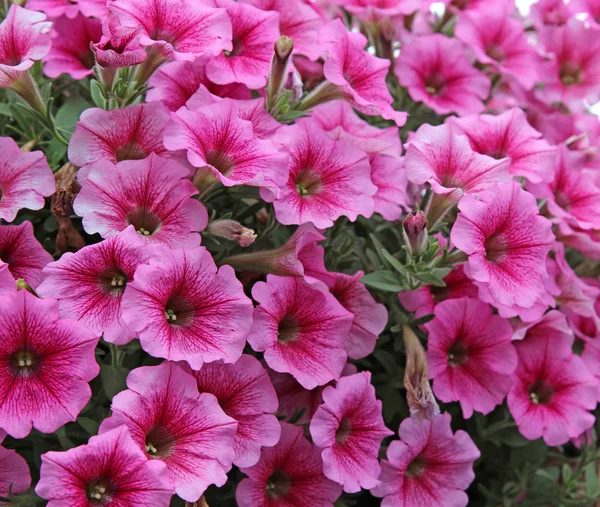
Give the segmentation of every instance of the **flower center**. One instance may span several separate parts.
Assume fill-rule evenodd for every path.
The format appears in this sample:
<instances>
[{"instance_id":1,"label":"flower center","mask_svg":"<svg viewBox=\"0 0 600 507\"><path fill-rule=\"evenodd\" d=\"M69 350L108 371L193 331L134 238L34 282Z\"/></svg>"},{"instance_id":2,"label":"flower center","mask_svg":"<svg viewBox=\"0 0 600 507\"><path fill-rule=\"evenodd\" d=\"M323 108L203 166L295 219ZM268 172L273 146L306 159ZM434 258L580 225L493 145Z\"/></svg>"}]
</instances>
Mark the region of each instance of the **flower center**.
<instances>
[{"instance_id":1,"label":"flower center","mask_svg":"<svg viewBox=\"0 0 600 507\"><path fill-rule=\"evenodd\" d=\"M496 44L491 44L487 46L485 52L487 56L498 62L502 62L506 59L506 54L503 48Z\"/></svg>"},{"instance_id":2,"label":"flower center","mask_svg":"<svg viewBox=\"0 0 600 507\"><path fill-rule=\"evenodd\" d=\"M351 434L352 427L351 422L349 417L345 416L340 420L340 423L335 435L336 442L342 444L347 441Z\"/></svg>"},{"instance_id":3,"label":"flower center","mask_svg":"<svg viewBox=\"0 0 600 507\"><path fill-rule=\"evenodd\" d=\"M425 78L424 82L426 89L427 93L433 96L442 94L445 89L446 85L445 79L443 75L438 72L434 72Z\"/></svg>"},{"instance_id":4,"label":"flower center","mask_svg":"<svg viewBox=\"0 0 600 507\"><path fill-rule=\"evenodd\" d=\"M531 401L535 404L542 404L542 405L550 403L554 393L554 390L552 386L543 380L538 380L531 386L529 390L529 394Z\"/></svg>"},{"instance_id":5,"label":"flower center","mask_svg":"<svg viewBox=\"0 0 600 507\"><path fill-rule=\"evenodd\" d=\"M269 497L275 499L285 497L289 491L292 485L292 481L288 474L280 470L276 470L269 478L267 482L266 488L266 492Z\"/></svg>"},{"instance_id":6,"label":"flower center","mask_svg":"<svg viewBox=\"0 0 600 507\"><path fill-rule=\"evenodd\" d=\"M494 263L498 263L502 261L506 258L506 243L501 234L501 232L495 232L487 238L484 245L485 251L485 256L487 261Z\"/></svg>"},{"instance_id":7,"label":"flower center","mask_svg":"<svg viewBox=\"0 0 600 507\"><path fill-rule=\"evenodd\" d=\"M230 51L225 50L223 54L227 57L233 56L237 56L241 55L243 47L241 40L238 38L234 37L232 40L232 50Z\"/></svg>"},{"instance_id":8,"label":"flower center","mask_svg":"<svg viewBox=\"0 0 600 507\"><path fill-rule=\"evenodd\" d=\"M569 211L571 207L571 200L569 196L565 193L560 191L556 191L554 195L556 204L566 211Z\"/></svg>"},{"instance_id":9,"label":"flower center","mask_svg":"<svg viewBox=\"0 0 600 507\"><path fill-rule=\"evenodd\" d=\"M161 219L154 213L145 207L141 207L134 209L127 214L127 220L128 224L133 225L138 233L143 236L150 236L159 231L161 224Z\"/></svg>"},{"instance_id":10,"label":"flower center","mask_svg":"<svg viewBox=\"0 0 600 507\"><path fill-rule=\"evenodd\" d=\"M127 275L117 267L112 267L107 270L101 275L100 279L103 290L108 293L118 296L122 295L126 287L128 280Z\"/></svg>"},{"instance_id":11,"label":"flower center","mask_svg":"<svg viewBox=\"0 0 600 507\"><path fill-rule=\"evenodd\" d=\"M426 468L426 460L423 456L419 455L411 462L407 468L405 475L409 477L417 477L423 474Z\"/></svg>"},{"instance_id":12,"label":"flower center","mask_svg":"<svg viewBox=\"0 0 600 507\"><path fill-rule=\"evenodd\" d=\"M21 348L13 353L9 358L11 369L15 375L20 376L27 377L34 373L39 368L41 360L41 356L34 351L28 348Z\"/></svg>"},{"instance_id":13,"label":"flower center","mask_svg":"<svg viewBox=\"0 0 600 507\"><path fill-rule=\"evenodd\" d=\"M321 175L310 169L305 169L300 171L296 178L296 189L299 196L303 197L315 195L322 191L322 184Z\"/></svg>"},{"instance_id":14,"label":"flower center","mask_svg":"<svg viewBox=\"0 0 600 507\"><path fill-rule=\"evenodd\" d=\"M559 74L561 82L566 86L570 86L578 84L583 80L583 73L581 68L578 63L570 62L563 62L560 67Z\"/></svg>"},{"instance_id":15,"label":"flower center","mask_svg":"<svg viewBox=\"0 0 600 507\"><path fill-rule=\"evenodd\" d=\"M233 159L227 154L219 150L209 150L206 155L206 160L208 164L212 166L216 169L222 174L226 176L231 172L235 165Z\"/></svg>"},{"instance_id":16,"label":"flower center","mask_svg":"<svg viewBox=\"0 0 600 507\"><path fill-rule=\"evenodd\" d=\"M286 343L298 340L300 336L300 327L297 322L293 317L287 315L279 322L278 329L278 335L277 333L279 343Z\"/></svg>"},{"instance_id":17,"label":"flower center","mask_svg":"<svg viewBox=\"0 0 600 507\"><path fill-rule=\"evenodd\" d=\"M112 501L115 490L114 484L108 478L100 478L91 482L88 486L86 492L87 499L92 506L104 506L108 504Z\"/></svg>"},{"instance_id":18,"label":"flower center","mask_svg":"<svg viewBox=\"0 0 600 507\"><path fill-rule=\"evenodd\" d=\"M468 349L464 344L460 342L456 342L449 348L447 353L448 363L451 367L455 367L463 365L468 361Z\"/></svg>"},{"instance_id":19,"label":"flower center","mask_svg":"<svg viewBox=\"0 0 600 507\"><path fill-rule=\"evenodd\" d=\"M165 318L170 325L183 326L190 324L194 314L193 309L184 301L180 298L173 298L168 301L165 308Z\"/></svg>"},{"instance_id":20,"label":"flower center","mask_svg":"<svg viewBox=\"0 0 600 507\"><path fill-rule=\"evenodd\" d=\"M125 160L140 160L146 158L147 155L140 145L133 141L132 141L118 148L115 153L115 157L117 162Z\"/></svg>"},{"instance_id":21,"label":"flower center","mask_svg":"<svg viewBox=\"0 0 600 507\"><path fill-rule=\"evenodd\" d=\"M147 434L145 447L148 455L154 458L163 458L172 454L175 446L175 439L172 433L168 429L161 425L155 425Z\"/></svg>"}]
</instances>

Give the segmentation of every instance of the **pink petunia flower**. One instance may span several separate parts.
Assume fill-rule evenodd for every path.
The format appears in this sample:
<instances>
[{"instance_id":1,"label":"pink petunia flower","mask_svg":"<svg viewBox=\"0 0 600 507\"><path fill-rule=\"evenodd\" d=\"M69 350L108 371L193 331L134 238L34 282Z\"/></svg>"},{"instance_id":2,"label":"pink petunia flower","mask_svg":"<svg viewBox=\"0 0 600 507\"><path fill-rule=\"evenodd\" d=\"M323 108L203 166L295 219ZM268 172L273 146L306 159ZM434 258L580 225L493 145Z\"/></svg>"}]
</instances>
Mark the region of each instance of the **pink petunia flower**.
<instances>
[{"instance_id":1,"label":"pink petunia flower","mask_svg":"<svg viewBox=\"0 0 600 507\"><path fill-rule=\"evenodd\" d=\"M157 460L148 460L133 440L125 425L101 435L91 437L87 445L76 447L64 452L48 452L42 455L41 477L35 489L37 495L49 501L48 507L87 507L91 505L146 505L156 507L168 507L173 493L173 489L168 477L168 471L165 464Z\"/></svg>"},{"instance_id":2,"label":"pink petunia flower","mask_svg":"<svg viewBox=\"0 0 600 507\"><path fill-rule=\"evenodd\" d=\"M310 0L244 0L244 2L266 11L276 11L279 15L279 30L280 34L292 38L294 42L294 55L302 55L313 61L318 60L321 55L321 49L318 43L318 30L323 26L324 22L323 18L318 12Z\"/></svg>"},{"instance_id":3,"label":"pink petunia flower","mask_svg":"<svg viewBox=\"0 0 600 507\"><path fill-rule=\"evenodd\" d=\"M199 371L187 370L196 380L200 392L214 395L225 413L237 421L237 431L233 445L234 452L233 463L239 467L248 467L256 464L259 460L262 447L271 447L279 441L281 429L277 418L273 413L277 410L278 402L276 393L265 369L255 357L245 354L234 364L224 364L220 362L205 363Z\"/></svg>"},{"instance_id":4,"label":"pink petunia flower","mask_svg":"<svg viewBox=\"0 0 600 507\"><path fill-rule=\"evenodd\" d=\"M0 25L0 87L10 87L15 91L23 95L31 92L30 79L25 72L32 67L36 61L41 60L49 51L52 43L49 34L51 23L46 21L46 16L39 12L25 9L16 4L11 3L8 13Z\"/></svg>"},{"instance_id":5,"label":"pink petunia flower","mask_svg":"<svg viewBox=\"0 0 600 507\"><path fill-rule=\"evenodd\" d=\"M491 65L494 69L503 74L507 74L514 78L527 90L531 89L539 79L539 66L540 60L534 47L527 40L522 22L511 17L511 12L504 8L492 8L468 12L460 15L455 30L456 38L460 40L474 52L478 62Z\"/></svg>"},{"instance_id":6,"label":"pink petunia flower","mask_svg":"<svg viewBox=\"0 0 600 507\"><path fill-rule=\"evenodd\" d=\"M164 141L166 147L171 150L187 150L188 161L196 168L205 168L210 180L219 181L226 186L244 185L264 187L278 187L284 184L288 176L285 154L279 152L272 141L256 137L251 121L242 119L234 102L230 100L222 100L195 111L182 108L173 115L165 130Z\"/></svg>"},{"instance_id":7,"label":"pink petunia flower","mask_svg":"<svg viewBox=\"0 0 600 507\"><path fill-rule=\"evenodd\" d=\"M14 495L27 491L31 485L31 477L29 467L25 459L14 450L0 446L0 496L9 497L9 491Z\"/></svg>"},{"instance_id":8,"label":"pink petunia flower","mask_svg":"<svg viewBox=\"0 0 600 507\"><path fill-rule=\"evenodd\" d=\"M573 1L566 3L562 0L540 0L531 6L529 16L539 33L545 37L552 36L553 30L566 24L572 18L575 13L572 7L579 2Z\"/></svg>"},{"instance_id":9,"label":"pink petunia flower","mask_svg":"<svg viewBox=\"0 0 600 507\"><path fill-rule=\"evenodd\" d=\"M541 139L542 135L529 125L522 109L518 108L513 108L499 115L484 115L450 119L451 126L461 133L466 135L473 150L481 154L487 155L498 160L508 157L510 161L509 172L512 176L523 176L533 183L546 182L551 181L557 152L556 148L551 147L545 140Z\"/></svg>"},{"instance_id":10,"label":"pink petunia flower","mask_svg":"<svg viewBox=\"0 0 600 507\"><path fill-rule=\"evenodd\" d=\"M373 116L382 116L386 119L393 120L397 125L401 126L406 122L407 113L395 111L392 106L393 99L387 87L385 79L390 65L390 60L378 58L370 54L364 49L367 43L366 37L360 33L348 32L340 20L336 19L323 27L319 33L319 44L328 55L323 68L324 74L327 81L312 93L313 98L327 96L329 101L336 98L344 98L354 107L365 114ZM307 104L311 103L312 98L307 98Z\"/></svg>"},{"instance_id":11,"label":"pink petunia flower","mask_svg":"<svg viewBox=\"0 0 600 507\"><path fill-rule=\"evenodd\" d=\"M404 291L399 293L398 297L404 308L410 312L414 312L416 320L434 313L436 305L445 300L463 298L476 298L478 294L477 288L470 278L464 273L464 266L459 264L442 280L447 284L443 287L439 287L428 285L413 291Z\"/></svg>"},{"instance_id":12,"label":"pink petunia flower","mask_svg":"<svg viewBox=\"0 0 600 507\"><path fill-rule=\"evenodd\" d=\"M516 343L519 362L507 400L509 409L522 435L531 440L543 437L547 445L554 446L566 443L569 439L577 437L594 424L595 417L587 411L594 409L597 403L597 384L595 378L587 369L581 358L572 353L573 336L559 331L552 325L554 312L550 312L537 324L529 328L523 340Z\"/></svg>"},{"instance_id":13,"label":"pink petunia flower","mask_svg":"<svg viewBox=\"0 0 600 507\"><path fill-rule=\"evenodd\" d=\"M323 475L323 465L319 448L313 447L303 435L302 428L286 423L281 423L281 439L276 446L262 449L260 461L256 465L240 470L248 476L239 483L236 490L236 499L239 507L282 507L292 505L309 505L313 507L332 507L341 493L341 487Z\"/></svg>"},{"instance_id":14,"label":"pink petunia flower","mask_svg":"<svg viewBox=\"0 0 600 507\"><path fill-rule=\"evenodd\" d=\"M539 199L546 198L546 204L549 214L558 221L563 220L581 229L587 230L591 229L600 230L600 188L596 186L590 175L585 173L583 167L583 156L579 153L570 151L562 144L559 148L559 156L555 166L554 177L551 183L533 186L529 190Z\"/></svg>"},{"instance_id":15,"label":"pink petunia flower","mask_svg":"<svg viewBox=\"0 0 600 507\"><path fill-rule=\"evenodd\" d=\"M141 26L143 30L140 44L156 49L165 58L177 60L193 61L196 57L206 53L217 54L224 50L231 50L231 23L224 9L215 9L202 2L195 2L191 0L121 0L107 2L108 9L116 15L124 26Z\"/></svg>"},{"instance_id":16,"label":"pink petunia flower","mask_svg":"<svg viewBox=\"0 0 600 507\"><path fill-rule=\"evenodd\" d=\"M420 0L330 0L332 4L339 5L362 21L369 23L378 23L386 18L410 15L423 8L425 3Z\"/></svg>"},{"instance_id":17,"label":"pink petunia flower","mask_svg":"<svg viewBox=\"0 0 600 507\"><path fill-rule=\"evenodd\" d=\"M45 198L55 193L55 179L42 151L22 152L14 140L9 137L0 137L0 151L3 155L0 165L0 218L10 223L14 220L18 211L23 208L38 210L45 206Z\"/></svg>"},{"instance_id":18,"label":"pink petunia flower","mask_svg":"<svg viewBox=\"0 0 600 507\"><path fill-rule=\"evenodd\" d=\"M427 356L430 377L433 381L433 390L436 397L444 402L459 401L465 418L470 418L474 410L486 414L490 412L503 401L511 385L511 377L517 365L517 355L511 342L513 331L509 322L493 314L492 308L477 299L462 298L442 301L435 308L435 319L425 325L429 333Z\"/></svg>"},{"instance_id":19,"label":"pink petunia flower","mask_svg":"<svg viewBox=\"0 0 600 507\"><path fill-rule=\"evenodd\" d=\"M429 182L434 193L444 195L451 201L457 202L464 194L471 194L483 191L492 185L509 179L508 168L511 161L507 158L496 159L473 151L466 136L454 133L449 125L432 126L428 124L423 124L410 141L404 161L405 170L408 180L417 185Z\"/></svg>"},{"instance_id":20,"label":"pink petunia flower","mask_svg":"<svg viewBox=\"0 0 600 507\"><path fill-rule=\"evenodd\" d=\"M312 222L317 228L326 228L332 226L334 221L341 216L346 216L354 222L359 214L370 217L374 207L373 195L378 191L371 181L371 172L366 153L343 140L334 141L320 129L309 122L305 121L299 124L280 129L274 140L289 157L289 177L286 184L280 189L279 196L268 190L261 191L262 198L273 203L278 221L285 225Z\"/></svg>"},{"instance_id":21,"label":"pink petunia flower","mask_svg":"<svg viewBox=\"0 0 600 507\"><path fill-rule=\"evenodd\" d=\"M339 377L346 362L347 356L344 349L352 323L353 315L344 309L336 300L333 295L312 287L299 278L267 275L267 282L257 282L252 289L252 296L259 303L254 312L254 322L247 339L254 350L263 352L266 363L275 371L291 373L305 389L312 389Z\"/></svg>"},{"instance_id":22,"label":"pink petunia flower","mask_svg":"<svg viewBox=\"0 0 600 507\"><path fill-rule=\"evenodd\" d=\"M0 373L0 427L15 438L23 438L28 435L33 427L44 433L52 433L69 421L75 421L79 413L91 398L91 391L87 383L100 372L94 356L94 350L99 338L81 324L71 319L59 319L58 302L52 299L40 300L23 289L12 294L0 296L0 356L3 366ZM21 403L26 399L29 403Z\"/></svg>"},{"instance_id":23,"label":"pink petunia flower","mask_svg":"<svg viewBox=\"0 0 600 507\"><path fill-rule=\"evenodd\" d=\"M46 252L40 243L35 239L32 223L26 220L23 224L12 226L4 225L0 226L0 260L8 265L8 268L15 280L22 277L31 287L36 288L42 281L44 277L43 272L43 267L53 260L52 256Z\"/></svg>"},{"instance_id":24,"label":"pink petunia flower","mask_svg":"<svg viewBox=\"0 0 600 507\"><path fill-rule=\"evenodd\" d=\"M122 109L106 111L98 108L87 108L82 114L70 141L68 152L69 159L73 164L81 167L100 160L106 160L114 163L126 160L141 160L153 153L164 156L170 155L163 145L163 133L169 118L169 112L159 103L134 105Z\"/></svg>"},{"instance_id":25,"label":"pink petunia flower","mask_svg":"<svg viewBox=\"0 0 600 507\"><path fill-rule=\"evenodd\" d=\"M372 494L383 499L381 503L382 507L411 507L451 505L457 507L465 507L469 500L464 491L474 479L473 463L481 455L468 434L461 430L453 434L450 424L451 418L449 414L441 414L417 424L409 417L401 423L399 431L400 441L393 441L387 449L387 459L381 462L382 472L380 479L381 484L372 490Z\"/></svg>"},{"instance_id":26,"label":"pink petunia flower","mask_svg":"<svg viewBox=\"0 0 600 507\"><path fill-rule=\"evenodd\" d=\"M211 0L214 6L224 8L231 21L232 29L232 45L210 60L206 67L206 74L211 81L217 84L224 85L232 83L242 83L251 89L260 89L266 85L271 61L273 54L273 46L279 35L279 16L277 12L271 11L264 11L251 5L230 0Z\"/></svg>"},{"instance_id":27,"label":"pink petunia flower","mask_svg":"<svg viewBox=\"0 0 600 507\"><path fill-rule=\"evenodd\" d=\"M70 0L27 0L27 8L36 11L42 12L52 19L59 18L65 16L70 19L74 19L78 15L79 11L78 5Z\"/></svg>"},{"instance_id":28,"label":"pink petunia flower","mask_svg":"<svg viewBox=\"0 0 600 507\"><path fill-rule=\"evenodd\" d=\"M553 31L547 42L547 51L554 54L554 58L542 67L543 88L536 90L536 95L542 100L548 104L559 102L565 105L573 112L583 112L587 104L593 104L600 100L600 33L600 27L586 27L582 21L572 19L561 29Z\"/></svg>"},{"instance_id":29,"label":"pink petunia flower","mask_svg":"<svg viewBox=\"0 0 600 507\"><path fill-rule=\"evenodd\" d=\"M203 247L163 251L163 255L152 257L148 264L139 266L132 282L128 284L122 302L123 317L126 325L138 334L143 349L151 355L177 361L186 361L194 369L200 369L203 363L219 360L232 363L238 360L245 344L245 337L252 324L252 302L244 295L241 283L236 278L231 266L223 266L218 270L209 252Z\"/></svg>"},{"instance_id":30,"label":"pink petunia flower","mask_svg":"<svg viewBox=\"0 0 600 507\"><path fill-rule=\"evenodd\" d=\"M99 41L102 35L102 26L100 21L79 14L72 19L66 16L61 17L53 22L54 30L51 49L43 59L44 65L44 73L51 78L58 78L63 72L77 81L94 74L95 57L90 45Z\"/></svg>"},{"instance_id":31,"label":"pink petunia flower","mask_svg":"<svg viewBox=\"0 0 600 507\"><path fill-rule=\"evenodd\" d=\"M546 276L545 259L554 242L551 221L539 215L536 200L532 195L526 192L516 182L502 185L495 185L478 195L465 195L458 205L460 212L451 232L451 240L454 245L468 255L468 273L474 280L486 284L492 296L498 303L510 306L515 304L527 308L532 306L545 291L542 281Z\"/></svg>"},{"instance_id":32,"label":"pink petunia flower","mask_svg":"<svg viewBox=\"0 0 600 507\"><path fill-rule=\"evenodd\" d=\"M370 489L379 483L378 478L381 470L377 459L382 439L394 433L385 427L382 415L382 401L375 399L375 390L371 383L371 372L362 372L355 375L341 378L335 386L325 387L322 394L324 403L318 408L310 423L310 432L316 446L323 449L322 456L324 474L330 479L342 485L345 492L352 493L358 492L361 488Z\"/></svg>"},{"instance_id":33,"label":"pink petunia flower","mask_svg":"<svg viewBox=\"0 0 600 507\"><path fill-rule=\"evenodd\" d=\"M13 293L17 290L15 280L12 275L7 264L0 260L0 294L9 294Z\"/></svg>"},{"instance_id":34,"label":"pink petunia flower","mask_svg":"<svg viewBox=\"0 0 600 507\"><path fill-rule=\"evenodd\" d=\"M100 161L90 166L90 170L82 184L82 188L74 202L74 211L82 217L85 230L90 234L97 233L106 238L117 234L132 224L139 235L140 240L153 243L161 243L174 247L195 247L201 242L198 232L204 229L209 221L206 210L200 202L190 197L199 192L187 178L189 172L187 167L173 159L166 159L152 154L147 159L136 161L124 161L114 165L108 161Z\"/></svg>"},{"instance_id":35,"label":"pink petunia flower","mask_svg":"<svg viewBox=\"0 0 600 507\"><path fill-rule=\"evenodd\" d=\"M112 14L107 17L102 26L102 36L96 43L91 45L93 51L98 64L103 67L113 67L117 68L131 66L144 62L147 57L146 51L140 44L142 29L141 27L135 27L123 26L117 16Z\"/></svg>"},{"instance_id":36,"label":"pink petunia flower","mask_svg":"<svg viewBox=\"0 0 600 507\"><path fill-rule=\"evenodd\" d=\"M75 253L65 253L58 261L50 263L44 268L45 280L37 289L39 296L59 299L61 317L66 318L73 318L80 321L98 335L102 335L106 341L120 345L128 342L137 335L127 328L123 322L121 306L122 297L128 282L132 281L136 268L141 264L146 262L152 253L151 249L140 244L133 226L129 226L125 231L102 242L87 246Z\"/></svg>"},{"instance_id":37,"label":"pink petunia flower","mask_svg":"<svg viewBox=\"0 0 600 507\"><path fill-rule=\"evenodd\" d=\"M157 366L136 368L127 377L127 389L114 396L111 407L112 415L103 421L99 430L100 436L122 426L127 428L133 440L150 461L163 461L169 470L169 479L177 495L189 502L196 502L211 483L222 487L227 480L226 473L230 467L233 456L233 443L237 425L236 421L224 413L213 394L199 393L193 377L184 371L176 363L164 362Z\"/></svg>"},{"instance_id":38,"label":"pink petunia flower","mask_svg":"<svg viewBox=\"0 0 600 507\"><path fill-rule=\"evenodd\" d=\"M108 14L107 4L106 0L73 0L78 6L80 11L84 16L89 17L94 17L102 20L106 18Z\"/></svg>"},{"instance_id":39,"label":"pink petunia flower","mask_svg":"<svg viewBox=\"0 0 600 507\"><path fill-rule=\"evenodd\" d=\"M246 86L240 83L234 83L222 86L212 83L206 76L206 66L210 57L198 57L194 62L170 62L160 67L152 76L149 82L149 89L146 95L146 101L161 101L171 111L176 111L185 104L199 88L202 84L213 94L223 97L227 97L235 99L251 99L250 92Z\"/></svg>"},{"instance_id":40,"label":"pink petunia flower","mask_svg":"<svg viewBox=\"0 0 600 507\"><path fill-rule=\"evenodd\" d=\"M404 46L396 61L394 71L401 85L407 88L412 99L418 102L422 102L440 115L448 114L453 112L461 116L480 113L486 108L483 103L490 91L491 83L487 76L472 66L465 53L464 45L456 39L447 37L441 34L416 37L411 43Z\"/></svg>"}]
</instances>

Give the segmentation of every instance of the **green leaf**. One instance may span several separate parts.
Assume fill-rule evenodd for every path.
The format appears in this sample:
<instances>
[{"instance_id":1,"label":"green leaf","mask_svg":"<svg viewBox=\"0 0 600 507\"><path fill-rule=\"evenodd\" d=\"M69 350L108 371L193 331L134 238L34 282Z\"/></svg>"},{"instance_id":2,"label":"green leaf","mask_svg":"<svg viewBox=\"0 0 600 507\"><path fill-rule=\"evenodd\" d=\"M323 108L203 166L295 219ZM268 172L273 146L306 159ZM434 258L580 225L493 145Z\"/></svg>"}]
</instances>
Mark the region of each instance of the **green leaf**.
<instances>
[{"instance_id":1,"label":"green leaf","mask_svg":"<svg viewBox=\"0 0 600 507\"><path fill-rule=\"evenodd\" d=\"M96 106L100 108L104 108L105 104L105 100L101 84L96 80L92 79L90 83L90 93L93 101Z\"/></svg>"},{"instance_id":2,"label":"green leaf","mask_svg":"<svg viewBox=\"0 0 600 507\"><path fill-rule=\"evenodd\" d=\"M91 419L84 417L77 417L77 423L90 435L96 435L98 431L99 423Z\"/></svg>"},{"instance_id":3,"label":"green leaf","mask_svg":"<svg viewBox=\"0 0 600 507\"><path fill-rule=\"evenodd\" d=\"M117 367L113 367L112 365L104 364L101 367L101 378L104 389L108 398L111 399L118 393L126 389L126 378L130 371L126 368L121 366Z\"/></svg>"},{"instance_id":4,"label":"green leaf","mask_svg":"<svg viewBox=\"0 0 600 507\"><path fill-rule=\"evenodd\" d=\"M405 271L405 266L392 255L385 249L381 249L381 254L384 259L397 271L400 273L404 273Z\"/></svg>"},{"instance_id":5,"label":"green leaf","mask_svg":"<svg viewBox=\"0 0 600 507\"><path fill-rule=\"evenodd\" d=\"M435 318L435 314L429 314L417 319L415 319L412 323L413 326L420 326L429 322Z\"/></svg>"},{"instance_id":6,"label":"green leaf","mask_svg":"<svg viewBox=\"0 0 600 507\"><path fill-rule=\"evenodd\" d=\"M599 485L598 482L598 475L595 463L591 463L584 468L585 477L585 483L587 492L589 496L593 496L597 494Z\"/></svg>"},{"instance_id":7,"label":"green leaf","mask_svg":"<svg viewBox=\"0 0 600 507\"><path fill-rule=\"evenodd\" d=\"M446 285L444 281L431 273L415 273L413 276L423 283L431 285L438 287L445 287Z\"/></svg>"},{"instance_id":8,"label":"green leaf","mask_svg":"<svg viewBox=\"0 0 600 507\"><path fill-rule=\"evenodd\" d=\"M67 101L58 111L55 118L56 124L58 128L71 134L74 131L76 122L78 121L82 112L90 107L90 104L81 97L74 97Z\"/></svg>"},{"instance_id":9,"label":"green leaf","mask_svg":"<svg viewBox=\"0 0 600 507\"><path fill-rule=\"evenodd\" d=\"M380 270L366 275L361 278L362 283L369 287L379 290L397 293L406 289L402 282L395 273L391 272L392 271Z\"/></svg>"}]
</instances>

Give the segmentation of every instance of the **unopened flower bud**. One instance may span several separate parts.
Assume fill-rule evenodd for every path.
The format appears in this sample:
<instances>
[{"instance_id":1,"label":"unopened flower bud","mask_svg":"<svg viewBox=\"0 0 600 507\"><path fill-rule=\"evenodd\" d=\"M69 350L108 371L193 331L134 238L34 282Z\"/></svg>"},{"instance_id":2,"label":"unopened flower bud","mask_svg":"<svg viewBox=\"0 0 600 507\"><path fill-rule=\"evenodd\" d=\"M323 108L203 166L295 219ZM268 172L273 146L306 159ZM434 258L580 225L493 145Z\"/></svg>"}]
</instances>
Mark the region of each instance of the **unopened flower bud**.
<instances>
[{"instance_id":1,"label":"unopened flower bud","mask_svg":"<svg viewBox=\"0 0 600 507\"><path fill-rule=\"evenodd\" d=\"M257 236L253 230L245 227L235 220L225 219L211 221L204 232L211 235L237 242L241 247L246 247L252 244L256 240Z\"/></svg>"},{"instance_id":2,"label":"unopened flower bud","mask_svg":"<svg viewBox=\"0 0 600 507\"><path fill-rule=\"evenodd\" d=\"M282 90L287 78L289 60L294 47L293 39L286 36L282 36L275 42L274 49L274 53L268 78L268 82L266 90L267 94L267 107L269 111L274 107Z\"/></svg>"},{"instance_id":3,"label":"unopened flower bud","mask_svg":"<svg viewBox=\"0 0 600 507\"><path fill-rule=\"evenodd\" d=\"M292 38L285 36L281 36L275 43L274 47L275 53L278 59L282 61L287 61L292 52L294 47L294 43Z\"/></svg>"},{"instance_id":4,"label":"unopened flower bud","mask_svg":"<svg viewBox=\"0 0 600 507\"><path fill-rule=\"evenodd\" d=\"M17 291L25 290L26 291L32 294L37 297L39 297L35 290L22 278L18 278L16 281L16 287Z\"/></svg>"},{"instance_id":5,"label":"unopened flower bud","mask_svg":"<svg viewBox=\"0 0 600 507\"><path fill-rule=\"evenodd\" d=\"M418 255L424 251L427 245L428 234L427 227L428 222L424 212L419 210L414 214L410 213L405 219L403 223L403 234L405 241L413 255Z\"/></svg>"},{"instance_id":6,"label":"unopened flower bud","mask_svg":"<svg viewBox=\"0 0 600 507\"><path fill-rule=\"evenodd\" d=\"M404 384L407 391L407 401L412 419L416 422L420 423L425 419L431 420L434 416L440 413L439 407L432 393L428 378L428 366L424 350L418 338L409 326L405 324L403 331L407 359L404 380Z\"/></svg>"}]
</instances>

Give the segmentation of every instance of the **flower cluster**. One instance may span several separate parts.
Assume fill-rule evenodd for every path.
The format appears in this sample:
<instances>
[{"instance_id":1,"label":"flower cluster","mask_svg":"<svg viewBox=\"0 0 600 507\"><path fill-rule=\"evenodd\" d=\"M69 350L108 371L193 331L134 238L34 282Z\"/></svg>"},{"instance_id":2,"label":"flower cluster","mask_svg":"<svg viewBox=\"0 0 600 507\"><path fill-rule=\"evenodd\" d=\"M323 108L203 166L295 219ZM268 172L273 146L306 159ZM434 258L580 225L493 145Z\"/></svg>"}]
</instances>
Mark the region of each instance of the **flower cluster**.
<instances>
[{"instance_id":1,"label":"flower cluster","mask_svg":"<svg viewBox=\"0 0 600 507\"><path fill-rule=\"evenodd\" d=\"M46 500L49 507L156 506L324 507L380 504L385 507L498 505L594 505L599 499L595 427L600 383L600 122L593 111L600 98L600 3L592 0L542 0L520 13L512 0L51 0L6 0L0 12L0 255L0 502L30 505Z\"/></svg>"}]
</instances>

